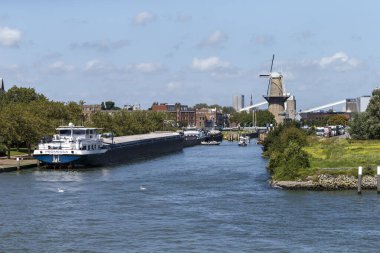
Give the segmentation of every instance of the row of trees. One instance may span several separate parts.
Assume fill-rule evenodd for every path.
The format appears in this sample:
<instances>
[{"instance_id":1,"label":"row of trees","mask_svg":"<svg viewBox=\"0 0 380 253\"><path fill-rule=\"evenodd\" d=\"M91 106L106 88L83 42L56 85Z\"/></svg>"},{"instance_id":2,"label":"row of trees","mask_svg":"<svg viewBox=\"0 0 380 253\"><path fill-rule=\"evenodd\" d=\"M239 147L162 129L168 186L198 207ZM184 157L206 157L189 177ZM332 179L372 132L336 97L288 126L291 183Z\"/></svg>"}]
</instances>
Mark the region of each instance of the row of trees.
<instances>
[{"instance_id":1,"label":"row of trees","mask_svg":"<svg viewBox=\"0 0 380 253\"><path fill-rule=\"evenodd\" d=\"M249 113L245 111L241 112L236 112L232 114L230 118L230 122L231 122L246 126L252 126L253 124L253 117L252 113ZM260 110L256 112L256 126L263 127L264 127L268 124L275 124L275 119L274 115L267 110Z\"/></svg>"},{"instance_id":2,"label":"row of trees","mask_svg":"<svg viewBox=\"0 0 380 253\"><path fill-rule=\"evenodd\" d=\"M149 132L165 130L174 130L172 123L173 121L169 118L169 115L163 112L147 111L130 111L120 110L115 112L111 115L107 113L99 112L91 116L91 122L87 122L92 126L102 128L106 132L111 132L117 136L149 133Z\"/></svg>"},{"instance_id":3,"label":"row of trees","mask_svg":"<svg viewBox=\"0 0 380 253\"><path fill-rule=\"evenodd\" d=\"M368 106L365 112L355 115L353 119L350 123L350 129L349 131L352 138L359 139L380 139L380 89L376 89L372 92L372 96Z\"/></svg>"},{"instance_id":4,"label":"row of trees","mask_svg":"<svg viewBox=\"0 0 380 253\"><path fill-rule=\"evenodd\" d=\"M32 88L21 88L14 86L4 93L0 93L0 143L6 147L8 157L10 157L10 150L12 146L19 147L23 146L28 148L30 154L32 146L36 143L45 135L50 135L54 134L55 129L58 125L72 122L75 124L80 124L82 117L81 108L77 103L73 102L66 103L51 101L46 98L43 94L38 93Z\"/></svg>"}]
</instances>

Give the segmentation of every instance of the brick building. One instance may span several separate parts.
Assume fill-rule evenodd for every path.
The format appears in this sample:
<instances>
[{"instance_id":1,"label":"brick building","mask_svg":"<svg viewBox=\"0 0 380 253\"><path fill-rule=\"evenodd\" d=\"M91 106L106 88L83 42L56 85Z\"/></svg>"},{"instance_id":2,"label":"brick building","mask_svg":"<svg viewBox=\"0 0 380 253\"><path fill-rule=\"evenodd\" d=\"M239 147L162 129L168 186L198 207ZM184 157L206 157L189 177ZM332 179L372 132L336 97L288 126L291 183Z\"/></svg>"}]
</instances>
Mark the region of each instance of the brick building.
<instances>
[{"instance_id":1,"label":"brick building","mask_svg":"<svg viewBox=\"0 0 380 253\"><path fill-rule=\"evenodd\" d=\"M155 111L166 112L170 114L172 119L174 119L179 126L195 126L196 124L196 113L194 109L187 106L188 105L183 105L179 103L171 104L164 103L158 104L159 103L154 103L151 108L152 111Z\"/></svg>"},{"instance_id":2,"label":"brick building","mask_svg":"<svg viewBox=\"0 0 380 253\"><path fill-rule=\"evenodd\" d=\"M196 127L199 128L205 128L222 127L224 122L224 118L223 113L215 108L203 108L201 109L197 109L196 112Z\"/></svg>"}]
</instances>

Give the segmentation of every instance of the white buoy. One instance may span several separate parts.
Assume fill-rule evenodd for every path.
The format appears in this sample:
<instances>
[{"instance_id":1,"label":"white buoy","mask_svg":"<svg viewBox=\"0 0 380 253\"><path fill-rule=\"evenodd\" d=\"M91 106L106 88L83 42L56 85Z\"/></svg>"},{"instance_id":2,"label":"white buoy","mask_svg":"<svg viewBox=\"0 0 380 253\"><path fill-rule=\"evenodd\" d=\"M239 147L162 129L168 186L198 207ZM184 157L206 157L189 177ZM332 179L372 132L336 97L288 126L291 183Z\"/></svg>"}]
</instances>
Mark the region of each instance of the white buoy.
<instances>
[{"instance_id":1,"label":"white buoy","mask_svg":"<svg viewBox=\"0 0 380 253\"><path fill-rule=\"evenodd\" d=\"M377 166L377 193L380 194L380 166Z\"/></svg>"},{"instance_id":2,"label":"white buoy","mask_svg":"<svg viewBox=\"0 0 380 253\"><path fill-rule=\"evenodd\" d=\"M361 194L362 188L362 176L363 170L362 166L359 166L358 169L358 194Z\"/></svg>"}]
</instances>

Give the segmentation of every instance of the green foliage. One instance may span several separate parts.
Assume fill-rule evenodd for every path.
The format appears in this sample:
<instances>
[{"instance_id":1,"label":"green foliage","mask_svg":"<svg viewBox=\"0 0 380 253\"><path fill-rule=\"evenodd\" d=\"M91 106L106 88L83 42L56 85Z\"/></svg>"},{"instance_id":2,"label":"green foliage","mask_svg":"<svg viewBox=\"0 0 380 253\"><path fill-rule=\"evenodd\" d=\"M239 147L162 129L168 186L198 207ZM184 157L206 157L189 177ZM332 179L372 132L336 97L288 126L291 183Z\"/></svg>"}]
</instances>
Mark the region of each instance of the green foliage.
<instances>
[{"instance_id":1,"label":"green foliage","mask_svg":"<svg viewBox=\"0 0 380 253\"><path fill-rule=\"evenodd\" d=\"M107 101L103 104L105 104L105 110L114 110L115 108L115 102L111 101Z\"/></svg>"},{"instance_id":2,"label":"green foliage","mask_svg":"<svg viewBox=\"0 0 380 253\"><path fill-rule=\"evenodd\" d=\"M361 113L356 115L350 124L350 133L352 138L359 139L380 139L380 89L376 89L372 92L372 96L368 106L365 113Z\"/></svg>"},{"instance_id":3,"label":"green foliage","mask_svg":"<svg viewBox=\"0 0 380 253\"><path fill-rule=\"evenodd\" d=\"M310 167L309 156L302 148L308 144L307 139L307 134L302 130L299 127L296 123L292 122L285 124L281 124L270 132L263 142L264 152L269 158L269 163L268 168L274 179L279 180L293 180L300 176L300 170Z\"/></svg>"},{"instance_id":4,"label":"green foliage","mask_svg":"<svg viewBox=\"0 0 380 253\"><path fill-rule=\"evenodd\" d=\"M243 126L252 126L253 124L253 117L252 112L247 112L245 111L241 112L233 112L230 118L230 122L231 122L242 125ZM275 124L275 119L274 115L267 110L261 110L256 112L256 125L260 127L264 127L268 124Z\"/></svg>"},{"instance_id":5,"label":"green foliage","mask_svg":"<svg viewBox=\"0 0 380 253\"><path fill-rule=\"evenodd\" d=\"M341 125L346 126L348 123L348 119L343 115L332 115L328 117L327 121L327 125Z\"/></svg>"},{"instance_id":6,"label":"green foliage","mask_svg":"<svg viewBox=\"0 0 380 253\"><path fill-rule=\"evenodd\" d=\"M64 103L49 101L44 95L36 93L35 89L29 88L19 88L15 86L0 96L0 142L5 145L8 151L9 158L11 147L15 145L20 146L26 146L31 153L31 147L35 144L45 135L50 135L55 132L55 128L61 124L68 124L70 121L76 124L80 124L82 113L81 108L76 102L71 102L66 105Z\"/></svg>"},{"instance_id":7,"label":"green foliage","mask_svg":"<svg viewBox=\"0 0 380 253\"><path fill-rule=\"evenodd\" d=\"M275 118L273 114L267 110L260 110L256 112L256 125L260 127L264 127L268 124L274 124L276 123Z\"/></svg>"},{"instance_id":8,"label":"green foliage","mask_svg":"<svg viewBox=\"0 0 380 253\"><path fill-rule=\"evenodd\" d=\"M289 180L293 180L299 176L299 169L306 168L310 167L309 159L308 158L308 154L304 151L303 151L301 146L297 143L291 141L287 147L284 150L283 154L276 156L276 158L270 158L272 159L276 159L279 161L273 162L278 166L272 169L274 173L273 176L274 179Z\"/></svg>"},{"instance_id":9,"label":"green foliage","mask_svg":"<svg viewBox=\"0 0 380 253\"><path fill-rule=\"evenodd\" d=\"M90 124L96 127L102 128L106 132L111 132L118 136L124 135L141 134L147 133L155 131L166 130L173 130L173 127L165 123L169 120L167 114L163 112L147 111L131 111L121 110L117 111L112 115L102 112L97 113L92 116Z\"/></svg>"}]
</instances>

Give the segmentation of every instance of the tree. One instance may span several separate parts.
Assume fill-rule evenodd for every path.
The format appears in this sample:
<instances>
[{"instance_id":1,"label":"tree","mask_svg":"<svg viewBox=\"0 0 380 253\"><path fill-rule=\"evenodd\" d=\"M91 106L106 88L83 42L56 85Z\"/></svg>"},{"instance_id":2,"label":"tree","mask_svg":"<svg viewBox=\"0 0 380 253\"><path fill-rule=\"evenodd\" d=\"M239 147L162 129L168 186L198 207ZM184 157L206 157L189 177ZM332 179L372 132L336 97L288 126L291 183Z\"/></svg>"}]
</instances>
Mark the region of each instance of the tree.
<instances>
[{"instance_id":1,"label":"tree","mask_svg":"<svg viewBox=\"0 0 380 253\"><path fill-rule=\"evenodd\" d=\"M41 100L45 101L48 99L42 94L40 94L36 92L34 88L27 88L14 86L8 90L5 94L5 98L8 103L12 102L15 103L28 103L32 101Z\"/></svg>"},{"instance_id":2,"label":"tree","mask_svg":"<svg viewBox=\"0 0 380 253\"><path fill-rule=\"evenodd\" d=\"M341 125L346 126L348 123L348 119L343 115L331 115L333 116L329 116L327 120L327 125Z\"/></svg>"},{"instance_id":3,"label":"tree","mask_svg":"<svg viewBox=\"0 0 380 253\"><path fill-rule=\"evenodd\" d=\"M194 109L197 109L208 108L210 107L206 104L208 103L199 103L195 105L194 104Z\"/></svg>"},{"instance_id":4,"label":"tree","mask_svg":"<svg viewBox=\"0 0 380 253\"><path fill-rule=\"evenodd\" d=\"M229 106L230 107L225 106L223 107L222 108L222 113L225 114L232 114L236 112L236 111L233 107Z\"/></svg>"},{"instance_id":5,"label":"tree","mask_svg":"<svg viewBox=\"0 0 380 253\"><path fill-rule=\"evenodd\" d=\"M256 125L260 127L263 127L267 125L268 124L274 124L276 123L275 118L273 114L267 110L260 110L256 112Z\"/></svg>"},{"instance_id":6,"label":"tree","mask_svg":"<svg viewBox=\"0 0 380 253\"><path fill-rule=\"evenodd\" d=\"M352 137L352 138L363 139L380 139L380 89L376 89L372 92L372 96L369 103L365 113L360 113L354 116L353 120L350 123L350 129L349 131Z\"/></svg>"},{"instance_id":7,"label":"tree","mask_svg":"<svg viewBox=\"0 0 380 253\"><path fill-rule=\"evenodd\" d=\"M108 110L113 110L115 107L115 102L111 101L106 101L105 104L105 109Z\"/></svg>"}]
</instances>

